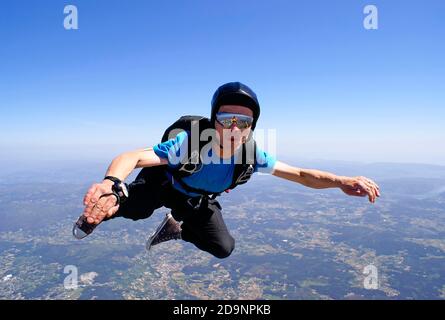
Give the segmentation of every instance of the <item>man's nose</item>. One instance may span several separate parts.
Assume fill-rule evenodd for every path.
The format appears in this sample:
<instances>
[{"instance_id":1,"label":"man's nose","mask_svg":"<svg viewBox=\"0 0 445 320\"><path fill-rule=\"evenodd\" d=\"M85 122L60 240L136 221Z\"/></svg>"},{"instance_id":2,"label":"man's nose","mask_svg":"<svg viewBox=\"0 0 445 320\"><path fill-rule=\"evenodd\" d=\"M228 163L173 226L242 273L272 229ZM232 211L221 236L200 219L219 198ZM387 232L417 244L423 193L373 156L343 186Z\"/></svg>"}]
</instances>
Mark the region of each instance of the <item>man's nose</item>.
<instances>
[{"instance_id":1,"label":"man's nose","mask_svg":"<svg viewBox=\"0 0 445 320\"><path fill-rule=\"evenodd\" d=\"M234 122L231 124L231 128L230 128L232 132L235 131L241 131L238 127L236 122Z\"/></svg>"}]
</instances>

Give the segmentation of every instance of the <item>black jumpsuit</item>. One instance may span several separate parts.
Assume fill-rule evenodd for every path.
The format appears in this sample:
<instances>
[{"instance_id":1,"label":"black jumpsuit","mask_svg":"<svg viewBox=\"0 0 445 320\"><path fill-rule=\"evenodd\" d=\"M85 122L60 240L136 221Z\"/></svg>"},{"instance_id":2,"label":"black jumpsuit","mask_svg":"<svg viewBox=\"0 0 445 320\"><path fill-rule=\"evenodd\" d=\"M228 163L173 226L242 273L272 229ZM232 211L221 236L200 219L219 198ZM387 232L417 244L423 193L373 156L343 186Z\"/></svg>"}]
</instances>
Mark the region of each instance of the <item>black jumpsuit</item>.
<instances>
[{"instance_id":1,"label":"black jumpsuit","mask_svg":"<svg viewBox=\"0 0 445 320\"><path fill-rule=\"evenodd\" d=\"M173 188L166 174L166 165L143 168L133 182L129 184L129 197L125 202L121 204L118 211L113 217L122 217L135 220L144 219L150 217L155 210L163 206L171 209L172 216L178 221L183 221L181 236L183 240L193 243L196 247L213 255L219 258L226 258L232 253L235 244L235 240L230 234L224 221L222 216L220 204L214 199L210 199L207 197L191 197Z\"/></svg>"}]
</instances>

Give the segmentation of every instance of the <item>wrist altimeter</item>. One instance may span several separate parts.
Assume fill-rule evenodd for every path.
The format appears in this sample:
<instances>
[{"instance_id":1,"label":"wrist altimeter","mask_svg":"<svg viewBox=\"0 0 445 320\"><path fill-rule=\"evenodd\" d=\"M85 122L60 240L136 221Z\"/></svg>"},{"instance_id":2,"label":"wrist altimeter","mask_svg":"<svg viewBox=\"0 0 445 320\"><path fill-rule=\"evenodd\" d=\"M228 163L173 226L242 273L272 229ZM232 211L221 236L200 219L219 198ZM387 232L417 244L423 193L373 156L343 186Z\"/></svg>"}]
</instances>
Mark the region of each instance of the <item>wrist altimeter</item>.
<instances>
[{"instance_id":1,"label":"wrist altimeter","mask_svg":"<svg viewBox=\"0 0 445 320\"><path fill-rule=\"evenodd\" d=\"M127 184L120 180L119 178L111 176L107 176L103 179L105 180L109 180L113 182L112 189L112 194L116 196L117 200L117 204L123 203L127 199L129 195L128 188Z\"/></svg>"}]
</instances>

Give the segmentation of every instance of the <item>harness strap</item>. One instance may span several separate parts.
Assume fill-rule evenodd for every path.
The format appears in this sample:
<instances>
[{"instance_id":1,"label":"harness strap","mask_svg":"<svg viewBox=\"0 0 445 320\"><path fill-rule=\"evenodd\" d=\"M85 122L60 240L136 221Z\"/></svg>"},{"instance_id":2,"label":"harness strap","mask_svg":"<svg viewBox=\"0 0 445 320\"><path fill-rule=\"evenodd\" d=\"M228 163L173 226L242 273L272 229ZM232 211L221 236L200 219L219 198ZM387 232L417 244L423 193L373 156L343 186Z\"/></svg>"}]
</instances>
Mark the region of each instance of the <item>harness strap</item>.
<instances>
[{"instance_id":1,"label":"harness strap","mask_svg":"<svg viewBox=\"0 0 445 320\"><path fill-rule=\"evenodd\" d=\"M179 183L179 184L184 190L188 192L195 193L202 195L210 196L210 195L215 198L221 194L221 192L211 192L201 189L192 187L186 184L181 178L176 176L174 172L167 169L168 172L172 175L172 179L171 184L173 185L175 181Z\"/></svg>"},{"instance_id":2,"label":"harness strap","mask_svg":"<svg viewBox=\"0 0 445 320\"><path fill-rule=\"evenodd\" d=\"M178 202L186 203L191 209L196 210L200 209L203 205L207 206L209 202L213 203L218 201L214 200L222 193L209 193L203 194L195 191L199 191L201 190L186 185L184 182L179 179L174 179L182 186L183 186L186 191L189 191L201 194L195 197L189 196L174 188L173 186L173 182L165 176L165 180L161 182L161 186L170 188L176 193L175 196L176 200L180 200ZM172 181L174 177L172 174Z\"/></svg>"}]
</instances>

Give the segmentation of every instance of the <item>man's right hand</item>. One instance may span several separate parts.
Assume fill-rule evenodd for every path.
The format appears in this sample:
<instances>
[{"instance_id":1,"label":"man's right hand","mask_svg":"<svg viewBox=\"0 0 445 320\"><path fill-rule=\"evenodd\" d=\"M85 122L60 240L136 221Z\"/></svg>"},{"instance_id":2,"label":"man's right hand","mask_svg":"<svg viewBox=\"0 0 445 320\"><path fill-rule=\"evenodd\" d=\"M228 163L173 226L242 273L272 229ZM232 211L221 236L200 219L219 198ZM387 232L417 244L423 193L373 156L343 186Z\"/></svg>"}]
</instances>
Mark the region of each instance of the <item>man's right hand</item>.
<instances>
[{"instance_id":1,"label":"man's right hand","mask_svg":"<svg viewBox=\"0 0 445 320\"><path fill-rule=\"evenodd\" d=\"M100 183L92 185L84 197L84 202L85 208L83 214L87 219L88 223L93 223L98 224L106 217L111 217L118 211L119 205L115 205L117 201L116 196L112 195L105 196L101 198L101 196L112 192L112 188L113 182L107 179ZM154 152L152 148L146 148L124 153L115 158L110 165L105 176L111 175L112 176L119 177L122 181L136 168L147 167L168 164L168 160L157 156Z\"/></svg>"},{"instance_id":2,"label":"man's right hand","mask_svg":"<svg viewBox=\"0 0 445 320\"><path fill-rule=\"evenodd\" d=\"M87 222L90 223L98 224L106 217L110 217L116 213L119 207L120 206L116 204L117 202L116 196L112 195L101 197L102 195L113 192L112 191L113 182L109 180L104 180L102 183L94 184L89 189L84 198L84 202L85 208L83 214L87 219Z\"/></svg>"}]
</instances>

